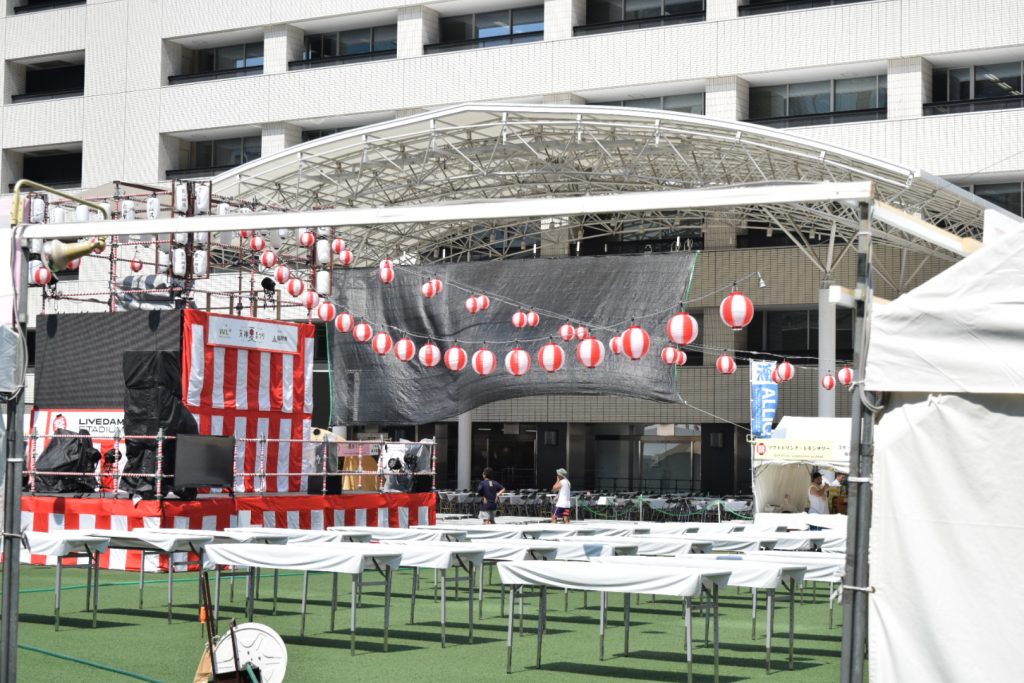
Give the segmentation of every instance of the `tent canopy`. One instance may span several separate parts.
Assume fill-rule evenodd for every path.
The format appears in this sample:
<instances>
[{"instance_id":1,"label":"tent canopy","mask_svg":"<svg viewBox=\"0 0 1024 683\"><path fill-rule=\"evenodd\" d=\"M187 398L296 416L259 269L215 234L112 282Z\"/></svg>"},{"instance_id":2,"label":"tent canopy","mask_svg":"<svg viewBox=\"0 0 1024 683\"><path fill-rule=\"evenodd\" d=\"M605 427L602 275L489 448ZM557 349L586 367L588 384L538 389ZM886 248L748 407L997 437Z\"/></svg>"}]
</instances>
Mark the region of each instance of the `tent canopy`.
<instances>
[{"instance_id":1,"label":"tent canopy","mask_svg":"<svg viewBox=\"0 0 1024 683\"><path fill-rule=\"evenodd\" d=\"M865 388L872 391L906 392L1024 394L1024 278L1024 231L1018 231L993 242L906 294L872 312L865 375Z\"/></svg>"}]
</instances>

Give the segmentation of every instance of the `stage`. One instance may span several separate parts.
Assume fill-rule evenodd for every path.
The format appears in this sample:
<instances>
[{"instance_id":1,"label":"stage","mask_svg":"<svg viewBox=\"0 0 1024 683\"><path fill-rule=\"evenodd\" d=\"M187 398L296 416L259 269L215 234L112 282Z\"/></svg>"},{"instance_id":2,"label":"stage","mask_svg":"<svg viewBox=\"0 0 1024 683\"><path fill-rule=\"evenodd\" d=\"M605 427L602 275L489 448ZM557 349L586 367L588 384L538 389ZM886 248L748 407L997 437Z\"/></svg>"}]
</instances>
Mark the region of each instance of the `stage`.
<instances>
[{"instance_id":1,"label":"stage","mask_svg":"<svg viewBox=\"0 0 1024 683\"><path fill-rule=\"evenodd\" d=\"M336 495L311 495L297 494L216 496L187 502L172 499L140 501L137 505L125 498L52 496L23 496L22 501L21 530L46 531L103 529L124 530L139 528L170 528L219 530L232 526L262 526L270 528L323 529L330 526L355 525L398 527L432 524L436 522L436 493L361 493ZM140 551L111 550L101 556L100 566L105 569L138 570L141 557ZM166 560L147 554L146 571L159 571L166 568ZM23 563L54 564L56 558L37 555L22 555Z\"/></svg>"}]
</instances>

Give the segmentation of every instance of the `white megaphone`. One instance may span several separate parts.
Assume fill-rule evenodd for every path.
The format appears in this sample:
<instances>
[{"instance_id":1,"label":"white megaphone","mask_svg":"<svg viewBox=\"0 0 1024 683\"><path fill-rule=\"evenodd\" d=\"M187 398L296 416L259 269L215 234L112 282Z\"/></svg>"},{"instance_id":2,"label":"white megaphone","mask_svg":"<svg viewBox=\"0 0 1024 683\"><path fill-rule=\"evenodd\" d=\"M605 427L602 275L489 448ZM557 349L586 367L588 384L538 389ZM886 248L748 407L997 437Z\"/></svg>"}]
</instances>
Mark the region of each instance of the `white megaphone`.
<instances>
[{"instance_id":1,"label":"white megaphone","mask_svg":"<svg viewBox=\"0 0 1024 683\"><path fill-rule=\"evenodd\" d=\"M70 244L55 240L51 240L44 245L43 254L51 270L55 272L63 270L67 267L68 263L84 256L95 250L102 251L105 247L105 238L99 238L94 241L83 241Z\"/></svg>"}]
</instances>

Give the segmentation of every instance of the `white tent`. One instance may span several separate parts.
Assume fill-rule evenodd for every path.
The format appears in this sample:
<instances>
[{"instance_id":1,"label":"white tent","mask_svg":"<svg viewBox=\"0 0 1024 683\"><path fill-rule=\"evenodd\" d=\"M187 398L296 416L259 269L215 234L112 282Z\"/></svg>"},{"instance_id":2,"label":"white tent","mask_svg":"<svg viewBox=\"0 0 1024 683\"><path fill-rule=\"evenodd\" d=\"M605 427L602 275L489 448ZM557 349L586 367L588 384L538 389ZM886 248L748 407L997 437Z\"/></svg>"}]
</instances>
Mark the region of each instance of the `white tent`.
<instances>
[{"instance_id":1,"label":"white tent","mask_svg":"<svg viewBox=\"0 0 1024 683\"><path fill-rule=\"evenodd\" d=\"M829 418L784 416L773 431L770 439L754 441L752 451L752 485L755 501L755 512L801 512L809 506L808 493L811 471L819 470L828 475L838 471L848 472L851 426L850 418Z\"/></svg>"},{"instance_id":2,"label":"white tent","mask_svg":"<svg viewBox=\"0 0 1024 683\"><path fill-rule=\"evenodd\" d=\"M870 392L887 392L876 425L870 546L869 648L871 678L875 681L944 680L965 682L1020 679L1024 670L1017 649L1024 617L1024 530L1019 501L1024 490L1024 458L1019 436L1024 433L1024 233L1018 232L988 245L913 291L876 310L871 318L864 387Z\"/></svg>"}]
</instances>

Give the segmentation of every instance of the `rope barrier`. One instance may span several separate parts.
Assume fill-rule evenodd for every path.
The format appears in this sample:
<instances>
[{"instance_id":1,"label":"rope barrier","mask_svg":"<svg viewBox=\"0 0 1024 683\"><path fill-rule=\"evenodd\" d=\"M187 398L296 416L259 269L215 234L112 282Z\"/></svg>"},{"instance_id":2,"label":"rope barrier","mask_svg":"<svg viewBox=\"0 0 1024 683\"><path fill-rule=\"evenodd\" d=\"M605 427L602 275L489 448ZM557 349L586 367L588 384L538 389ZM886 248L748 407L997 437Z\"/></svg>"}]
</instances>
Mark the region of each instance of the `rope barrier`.
<instances>
[{"instance_id":1,"label":"rope barrier","mask_svg":"<svg viewBox=\"0 0 1024 683\"><path fill-rule=\"evenodd\" d=\"M61 653L54 652L30 645L22 644L18 644L18 648L40 654L106 671L137 680L145 681L149 683L163 683L162 681L140 674L128 671L104 664Z\"/></svg>"}]
</instances>

